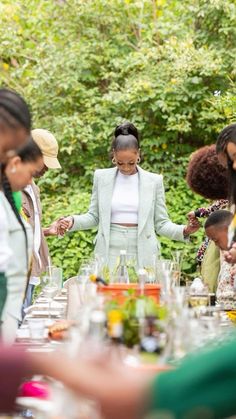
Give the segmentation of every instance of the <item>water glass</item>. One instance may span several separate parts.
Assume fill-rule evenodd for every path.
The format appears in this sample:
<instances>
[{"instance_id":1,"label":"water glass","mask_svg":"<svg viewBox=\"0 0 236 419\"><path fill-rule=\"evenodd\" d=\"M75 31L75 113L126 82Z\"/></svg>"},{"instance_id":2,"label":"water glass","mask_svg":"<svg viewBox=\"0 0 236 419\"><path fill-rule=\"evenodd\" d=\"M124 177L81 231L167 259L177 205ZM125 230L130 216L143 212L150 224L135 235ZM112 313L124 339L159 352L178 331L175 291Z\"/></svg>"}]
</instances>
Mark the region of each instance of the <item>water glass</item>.
<instances>
[{"instance_id":1,"label":"water glass","mask_svg":"<svg viewBox=\"0 0 236 419\"><path fill-rule=\"evenodd\" d=\"M30 338L33 340L37 340L41 341L44 340L44 336L45 324L44 320L40 318L29 318L28 321L28 325L30 334Z\"/></svg>"},{"instance_id":2,"label":"water glass","mask_svg":"<svg viewBox=\"0 0 236 419\"><path fill-rule=\"evenodd\" d=\"M200 290L197 290L194 292L190 289L189 299L189 303L191 307L197 309L200 307L205 307L209 305L209 295L208 288L209 287L205 286Z\"/></svg>"},{"instance_id":3,"label":"water glass","mask_svg":"<svg viewBox=\"0 0 236 419\"><path fill-rule=\"evenodd\" d=\"M179 264L180 263L174 262L172 264L171 271L172 281L172 285L173 287L178 286L179 288L180 284L181 272L181 268Z\"/></svg>"},{"instance_id":4,"label":"water glass","mask_svg":"<svg viewBox=\"0 0 236 419\"><path fill-rule=\"evenodd\" d=\"M161 285L161 297L166 301L167 301L169 297L171 292L172 282L172 271L173 261L169 260L161 259L157 261L156 266L156 272L157 280Z\"/></svg>"},{"instance_id":5,"label":"water glass","mask_svg":"<svg viewBox=\"0 0 236 419\"><path fill-rule=\"evenodd\" d=\"M184 250L178 250L173 252L172 251L173 262L179 265L181 271L183 259L184 254Z\"/></svg>"},{"instance_id":6,"label":"water glass","mask_svg":"<svg viewBox=\"0 0 236 419\"><path fill-rule=\"evenodd\" d=\"M52 267L51 273L51 277L52 281L57 287L59 291L61 290L63 281L62 268L60 267Z\"/></svg>"}]
</instances>

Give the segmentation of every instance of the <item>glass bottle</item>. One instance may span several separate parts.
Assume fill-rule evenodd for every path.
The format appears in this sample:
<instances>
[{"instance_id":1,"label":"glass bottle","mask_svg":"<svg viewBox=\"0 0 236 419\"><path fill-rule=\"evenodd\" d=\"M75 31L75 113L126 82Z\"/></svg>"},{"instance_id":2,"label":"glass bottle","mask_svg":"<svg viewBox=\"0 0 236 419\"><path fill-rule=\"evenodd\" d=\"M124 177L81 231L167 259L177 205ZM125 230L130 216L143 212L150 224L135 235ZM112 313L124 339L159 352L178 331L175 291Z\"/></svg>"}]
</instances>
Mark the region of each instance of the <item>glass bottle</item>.
<instances>
[{"instance_id":1,"label":"glass bottle","mask_svg":"<svg viewBox=\"0 0 236 419\"><path fill-rule=\"evenodd\" d=\"M119 264L117 268L116 275L116 282L119 283L128 284L130 283L129 279L129 275L127 265L127 257L126 250L120 250L120 257Z\"/></svg>"}]
</instances>

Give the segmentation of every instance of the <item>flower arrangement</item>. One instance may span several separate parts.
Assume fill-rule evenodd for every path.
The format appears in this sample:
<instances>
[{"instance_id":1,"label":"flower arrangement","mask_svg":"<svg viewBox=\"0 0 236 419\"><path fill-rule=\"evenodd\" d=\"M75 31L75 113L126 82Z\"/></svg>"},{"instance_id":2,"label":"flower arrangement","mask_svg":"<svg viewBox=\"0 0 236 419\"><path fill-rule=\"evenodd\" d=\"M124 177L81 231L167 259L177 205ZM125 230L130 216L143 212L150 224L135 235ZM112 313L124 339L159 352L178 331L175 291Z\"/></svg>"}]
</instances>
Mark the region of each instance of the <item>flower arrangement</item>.
<instances>
[{"instance_id":1,"label":"flower arrangement","mask_svg":"<svg viewBox=\"0 0 236 419\"><path fill-rule=\"evenodd\" d=\"M158 304L153 297L148 297L144 295L136 297L134 290L128 290L126 293L126 299L121 303L115 299L108 301L105 308L107 314L112 310L118 310L121 314L123 326L123 342L126 346L131 347L135 346L140 344L140 329L142 320L148 317L152 317L159 321L159 327L162 328L161 323L167 319L168 313L167 308Z\"/></svg>"}]
</instances>

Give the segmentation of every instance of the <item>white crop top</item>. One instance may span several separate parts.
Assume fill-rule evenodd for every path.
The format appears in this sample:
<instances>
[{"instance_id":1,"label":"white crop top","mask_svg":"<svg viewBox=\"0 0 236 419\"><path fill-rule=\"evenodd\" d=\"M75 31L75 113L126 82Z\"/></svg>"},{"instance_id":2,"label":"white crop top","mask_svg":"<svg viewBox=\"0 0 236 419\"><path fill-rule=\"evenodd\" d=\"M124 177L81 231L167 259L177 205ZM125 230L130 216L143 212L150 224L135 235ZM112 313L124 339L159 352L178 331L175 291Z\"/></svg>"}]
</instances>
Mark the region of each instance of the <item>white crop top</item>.
<instances>
[{"instance_id":1,"label":"white crop top","mask_svg":"<svg viewBox=\"0 0 236 419\"><path fill-rule=\"evenodd\" d=\"M118 171L115 182L112 199L111 206L111 223L124 224L138 224L138 217L139 195L139 176L138 172L132 175L124 175Z\"/></svg>"}]
</instances>

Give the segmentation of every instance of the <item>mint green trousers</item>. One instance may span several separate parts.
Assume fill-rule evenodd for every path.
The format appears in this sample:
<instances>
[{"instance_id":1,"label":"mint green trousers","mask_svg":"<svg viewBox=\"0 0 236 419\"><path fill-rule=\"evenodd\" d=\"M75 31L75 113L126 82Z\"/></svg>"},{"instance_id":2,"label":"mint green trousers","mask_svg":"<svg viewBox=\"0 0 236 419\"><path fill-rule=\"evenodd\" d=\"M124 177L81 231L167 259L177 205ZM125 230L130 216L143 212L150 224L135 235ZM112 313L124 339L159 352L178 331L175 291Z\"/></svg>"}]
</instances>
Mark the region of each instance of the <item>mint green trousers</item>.
<instances>
[{"instance_id":1,"label":"mint green trousers","mask_svg":"<svg viewBox=\"0 0 236 419\"><path fill-rule=\"evenodd\" d=\"M135 267L137 264L137 245L138 231L138 227L127 227L111 224L110 233L110 237L109 254L108 263L110 271L112 271L118 266L119 260L120 250L126 250L127 255L127 259L131 261L132 259L132 265L134 261Z\"/></svg>"}]
</instances>

